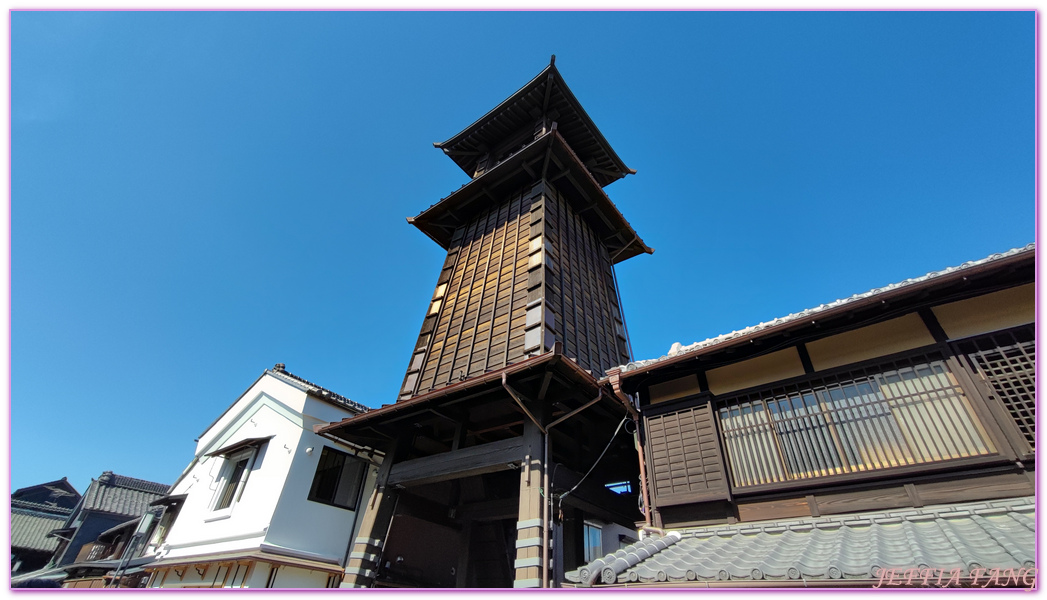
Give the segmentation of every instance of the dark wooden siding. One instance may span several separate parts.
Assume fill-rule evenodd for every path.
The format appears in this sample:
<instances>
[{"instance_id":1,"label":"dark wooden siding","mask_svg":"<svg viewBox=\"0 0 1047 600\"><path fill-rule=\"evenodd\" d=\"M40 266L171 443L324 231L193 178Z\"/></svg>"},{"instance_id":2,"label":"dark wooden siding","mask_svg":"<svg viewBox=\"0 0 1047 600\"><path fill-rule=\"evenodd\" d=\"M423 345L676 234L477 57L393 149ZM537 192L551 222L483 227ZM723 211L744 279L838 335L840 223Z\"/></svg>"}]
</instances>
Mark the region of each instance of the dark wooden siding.
<instances>
[{"instance_id":1,"label":"dark wooden siding","mask_svg":"<svg viewBox=\"0 0 1047 600\"><path fill-rule=\"evenodd\" d=\"M527 190L493 206L456 231L434 293L434 300L441 303L432 315L428 310L401 393L403 399L499 368L523 358L523 325L527 292L527 247L530 229L530 205L540 194L540 188L534 192Z\"/></svg>"},{"instance_id":2,"label":"dark wooden siding","mask_svg":"<svg viewBox=\"0 0 1047 600\"><path fill-rule=\"evenodd\" d=\"M729 495L713 412L709 403L689 409L664 415L645 418L646 434L655 506L660 506L703 501L728 499Z\"/></svg>"},{"instance_id":3,"label":"dark wooden siding","mask_svg":"<svg viewBox=\"0 0 1047 600\"><path fill-rule=\"evenodd\" d=\"M563 342L565 355L576 359L579 365L597 375L612 367L627 363L629 358L610 257L605 247L589 226L552 185L547 185L543 205L545 245L548 253L545 271L546 305L555 314L556 340Z\"/></svg>"},{"instance_id":4,"label":"dark wooden siding","mask_svg":"<svg viewBox=\"0 0 1047 600\"><path fill-rule=\"evenodd\" d=\"M557 340L564 344L564 354L597 376L630 360L610 255L601 240L567 201L548 182L542 182L490 208L456 230L401 389L401 400L518 362L530 354L548 351ZM528 323L528 306L536 318Z\"/></svg>"}]
</instances>

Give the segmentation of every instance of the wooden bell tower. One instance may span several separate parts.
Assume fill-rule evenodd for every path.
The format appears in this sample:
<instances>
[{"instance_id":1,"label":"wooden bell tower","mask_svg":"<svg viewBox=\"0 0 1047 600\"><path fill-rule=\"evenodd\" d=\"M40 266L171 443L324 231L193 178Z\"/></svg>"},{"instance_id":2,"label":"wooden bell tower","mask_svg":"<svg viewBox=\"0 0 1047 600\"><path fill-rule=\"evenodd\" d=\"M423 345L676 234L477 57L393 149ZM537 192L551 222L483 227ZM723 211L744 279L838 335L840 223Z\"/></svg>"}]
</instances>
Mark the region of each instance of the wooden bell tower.
<instances>
[{"instance_id":1,"label":"wooden bell tower","mask_svg":"<svg viewBox=\"0 0 1047 600\"><path fill-rule=\"evenodd\" d=\"M650 251L602 189L633 171L616 155L551 63L537 77L460 133L437 146L472 178L469 182L409 221L447 252L395 403L317 430L381 456L381 465L346 566L342 587L403 586L434 587L550 587L581 560L584 524L594 520L635 533L640 471L634 444L625 423L638 417L632 402L603 378L604 372L631 359L613 265ZM632 492L616 494L623 481Z\"/></svg>"},{"instance_id":2,"label":"wooden bell tower","mask_svg":"<svg viewBox=\"0 0 1047 600\"><path fill-rule=\"evenodd\" d=\"M651 252L602 190L606 185L634 172L618 157L564 82L552 59L550 65L524 87L454 137L435 145L472 177L472 181L408 221L448 251L398 396L401 401L492 371L551 350L556 342L562 342L565 355L596 375L631 360L613 265L636 255Z\"/></svg>"}]
</instances>

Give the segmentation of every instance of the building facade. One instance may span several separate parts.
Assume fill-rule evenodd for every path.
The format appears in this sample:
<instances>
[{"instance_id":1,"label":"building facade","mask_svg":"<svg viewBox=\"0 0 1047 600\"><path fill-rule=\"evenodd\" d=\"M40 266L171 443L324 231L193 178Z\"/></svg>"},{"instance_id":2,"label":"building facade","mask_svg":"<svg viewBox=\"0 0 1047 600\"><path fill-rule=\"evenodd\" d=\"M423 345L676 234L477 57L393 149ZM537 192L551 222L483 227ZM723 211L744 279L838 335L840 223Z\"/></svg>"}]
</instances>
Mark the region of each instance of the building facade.
<instances>
[{"instance_id":1,"label":"building facade","mask_svg":"<svg viewBox=\"0 0 1047 600\"><path fill-rule=\"evenodd\" d=\"M838 301L686 347L675 346L666 357L630 363L608 374L616 390L635 397L642 417L641 431L649 525L656 531L677 531L667 545L639 561L598 561L571 576L579 584L801 585L875 585L885 570L958 573L958 583L970 584L993 568L1017 573L1034 568L1035 418L1035 248L1031 245Z\"/></svg>"},{"instance_id":2,"label":"building facade","mask_svg":"<svg viewBox=\"0 0 1047 600\"><path fill-rule=\"evenodd\" d=\"M264 374L200 435L193 460L167 494L153 503L166 509L142 554L152 558L145 566L151 588L266 588L320 588L339 584L346 561L349 543L358 527L362 499L369 493L380 459L355 447L313 433L313 426L365 412L367 408L288 372L281 363Z\"/></svg>"},{"instance_id":3,"label":"building facade","mask_svg":"<svg viewBox=\"0 0 1047 600\"><path fill-rule=\"evenodd\" d=\"M109 581L105 576L117 566L117 561L99 561L110 556L111 550L107 541L100 541L106 534L130 526L132 531L136 530L150 510L150 502L162 496L167 489L168 485L125 476L106 471L91 483L82 497L78 497L75 505L59 525L49 531L46 537L57 542L52 557L42 568L12 577L12 585L19 586L37 580L47 580L53 583L60 582L62 587L105 587ZM52 486L57 494L69 499L71 486Z\"/></svg>"},{"instance_id":4,"label":"building facade","mask_svg":"<svg viewBox=\"0 0 1047 600\"><path fill-rule=\"evenodd\" d=\"M43 568L49 561L58 547L59 539L47 536L51 531L64 525L81 497L66 478L17 490L11 495L11 571L14 576L34 571Z\"/></svg>"}]
</instances>

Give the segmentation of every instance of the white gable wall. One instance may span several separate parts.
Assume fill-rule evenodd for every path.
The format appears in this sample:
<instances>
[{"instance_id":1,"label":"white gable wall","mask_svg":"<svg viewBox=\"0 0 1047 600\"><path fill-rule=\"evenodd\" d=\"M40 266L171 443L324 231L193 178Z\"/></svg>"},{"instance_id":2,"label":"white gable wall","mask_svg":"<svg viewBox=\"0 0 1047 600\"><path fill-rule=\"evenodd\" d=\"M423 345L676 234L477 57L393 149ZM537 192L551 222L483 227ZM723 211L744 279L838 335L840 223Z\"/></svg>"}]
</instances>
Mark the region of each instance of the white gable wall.
<instances>
[{"instance_id":1,"label":"white gable wall","mask_svg":"<svg viewBox=\"0 0 1047 600\"><path fill-rule=\"evenodd\" d=\"M348 411L308 397L303 391L267 373L258 381L202 435L197 446L196 459L176 485L171 494L188 494L184 504L167 537L161 557L168 558L263 548L267 545L292 550L294 554L342 562L356 524L355 512L309 501L307 497L324 440L312 432L313 424L340 420L352 415ZM227 511L212 511L224 458L203 456L241 440L274 436L258 451L239 500ZM311 456L304 451L309 447L315 448Z\"/></svg>"},{"instance_id":2,"label":"white gable wall","mask_svg":"<svg viewBox=\"0 0 1047 600\"><path fill-rule=\"evenodd\" d=\"M227 444L221 443L214 445L216 439L228 434L230 428L238 419L247 406L255 402L259 394L264 393L279 401L291 414L301 415L306 403L306 393L300 389L272 376L267 372L224 413L220 416L218 420L200 436L196 450L196 455L200 456ZM349 416L346 412L342 418Z\"/></svg>"}]
</instances>

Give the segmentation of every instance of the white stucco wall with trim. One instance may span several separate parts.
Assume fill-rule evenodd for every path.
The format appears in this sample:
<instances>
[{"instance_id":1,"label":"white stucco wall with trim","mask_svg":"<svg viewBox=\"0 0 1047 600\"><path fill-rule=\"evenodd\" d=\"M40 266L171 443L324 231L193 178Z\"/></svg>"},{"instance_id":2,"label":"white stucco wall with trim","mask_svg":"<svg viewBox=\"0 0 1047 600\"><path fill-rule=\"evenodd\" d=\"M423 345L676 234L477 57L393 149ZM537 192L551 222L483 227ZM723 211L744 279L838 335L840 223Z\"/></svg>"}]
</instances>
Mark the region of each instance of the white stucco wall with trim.
<instances>
[{"instance_id":1,"label":"white stucco wall with trim","mask_svg":"<svg viewBox=\"0 0 1047 600\"><path fill-rule=\"evenodd\" d=\"M350 454L354 450L313 434L312 425L340 420L354 414L348 410L308 396L300 387L266 373L226 411L199 439L194 459L172 490L172 495L187 494L184 503L157 555L161 558L176 558L235 551L273 548L303 557L342 563L358 525L356 512L307 500L322 448L326 445ZM258 450L241 493L228 510L217 511L212 508L219 488L219 477L226 458L205 455L242 440L271 437ZM375 468L369 465L362 492L367 496L373 487ZM304 570L291 578L299 582L315 579ZM320 588L326 583L326 575L318 578Z\"/></svg>"},{"instance_id":2,"label":"white stucco wall with trim","mask_svg":"<svg viewBox=\"0 0 1047 600\"><path fill-rule=\"evenodd\" d=\"M348 542L354 539L359 527L359 515L373 487L379 463L376 458L361 455L360 460L368 461L363 483L358 491L356 511L307 500L322 451L325 446L353 455L354 450L312 433L312 425L340 420L327 409L336 408L309 397L305 407L307 426L300 437L292 465L287 474L286 483L281 492L281 496L265 542L283 547L293 548L296 540L305 538L310 540L310 558L343 561L347 552Z\"/></svg>"}]
</instances>

